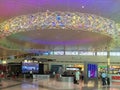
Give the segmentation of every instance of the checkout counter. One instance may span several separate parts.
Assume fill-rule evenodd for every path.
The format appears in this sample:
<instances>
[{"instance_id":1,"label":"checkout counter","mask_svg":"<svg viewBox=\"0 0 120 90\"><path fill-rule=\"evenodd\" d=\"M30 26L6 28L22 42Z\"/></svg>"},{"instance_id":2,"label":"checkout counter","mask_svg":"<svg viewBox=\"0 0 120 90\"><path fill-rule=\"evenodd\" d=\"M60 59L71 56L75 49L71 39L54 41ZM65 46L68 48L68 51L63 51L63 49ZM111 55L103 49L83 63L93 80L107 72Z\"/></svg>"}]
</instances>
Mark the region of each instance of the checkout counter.
<instances>
[{"instance_id":1,"label":"checkout counter","mask_svg":"<svg viewBox=\"0 0 120 90\"><path fill-rule=\"evenodd\" d=\"M116 85L120 85L120 74L109 74L110 82L111 85L115 84Z\"/></svg>"},{"instance_id":2,"label":"checkout counter","mask_svg":"<svg viewBox=\"0 0 120 90\"><path fill-rule=\"evenodd\" d=\"M33 74L33 79L39 79L43 80L44 79L50 79L50 75L48 74Z\"/></svg>"},{"instance_id":3,"label":"checkout counter","mask_svg":"<svg viewBox=\"0 0 120 90\"><path fill-rule=\"evenodd\" d=\"M74 76L70 75L62 75L62 77L60 77L60 80L63 82L73 82L74 80Z\"/></svg>"},{"instance_id":4,"label":"checkout counter","mask_svg":"<svg viewBox=\"0 0 120 90\"><path fill-rule=\"evenodd\" d=\"M65 72L63 74L58 80L64 82L74 82L74 77L76 69L77 70L79 70L79 68L73 67L67 67Z\"/></svg>"}]
</instances>

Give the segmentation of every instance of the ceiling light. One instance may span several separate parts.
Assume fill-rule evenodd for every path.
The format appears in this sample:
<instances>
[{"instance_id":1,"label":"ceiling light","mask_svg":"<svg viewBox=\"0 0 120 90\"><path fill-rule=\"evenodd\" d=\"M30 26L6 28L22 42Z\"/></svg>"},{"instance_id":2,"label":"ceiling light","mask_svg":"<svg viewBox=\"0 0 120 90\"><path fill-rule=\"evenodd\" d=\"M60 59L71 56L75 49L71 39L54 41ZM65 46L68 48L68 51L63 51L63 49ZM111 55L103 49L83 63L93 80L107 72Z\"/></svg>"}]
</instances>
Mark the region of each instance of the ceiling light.
<instances>
[{"instance_id":1,"label":"ceiling light","mask_svg":"<svg viewBox=\"0 0 120 90\"><path fill-rule=\"evenodd\" d=\"M84 8L84 6L81 7Z\"/></svg>"}]
</instances>

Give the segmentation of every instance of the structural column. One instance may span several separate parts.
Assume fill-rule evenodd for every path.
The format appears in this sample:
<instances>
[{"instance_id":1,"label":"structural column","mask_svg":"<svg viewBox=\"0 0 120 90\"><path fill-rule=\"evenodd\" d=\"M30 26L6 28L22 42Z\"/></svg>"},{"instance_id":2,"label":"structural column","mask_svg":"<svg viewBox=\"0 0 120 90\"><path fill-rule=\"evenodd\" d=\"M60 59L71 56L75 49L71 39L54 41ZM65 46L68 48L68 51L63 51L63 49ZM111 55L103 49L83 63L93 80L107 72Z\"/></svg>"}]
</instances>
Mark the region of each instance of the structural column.
<instances>
[{"instance_id":1,"label":"structural column","mask_svg":"<svg viewBox=\"0 0 120 90\"><path fill-rule=\"evenodd\" d=\"M110 62L110 50L107 50L107 74L109 74Z\"/></svg>"}]
</instances>

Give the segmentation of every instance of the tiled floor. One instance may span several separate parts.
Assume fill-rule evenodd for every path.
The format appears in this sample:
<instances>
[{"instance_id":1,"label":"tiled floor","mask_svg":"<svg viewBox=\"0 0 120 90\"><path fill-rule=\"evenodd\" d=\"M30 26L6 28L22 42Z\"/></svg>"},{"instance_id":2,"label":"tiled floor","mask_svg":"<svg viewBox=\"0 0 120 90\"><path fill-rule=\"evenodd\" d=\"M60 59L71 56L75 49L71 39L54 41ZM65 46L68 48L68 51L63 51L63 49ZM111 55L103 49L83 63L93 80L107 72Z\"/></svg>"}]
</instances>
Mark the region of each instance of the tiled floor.
<instances>
[{"instance_id":1,"label":"tiled floor","mask_svg":"<svg viewBox=\"0 0 120 90\"><path fill-rule=\"evenodd\" d=\"M99 81L98 85L94 85L96 84L94 82L90 82L87 84L86 85L82 82L81 82L78 84L74 84L70 82L69 83L67 82L63 82L57 81L53 79L45 80L35 80L26 79L22 80L2 80L2 86L0 86L0 90L120 90L120 85L111 85L108 87L109 86L105 86L103 87Z\"/></svg>"}]
</instances>

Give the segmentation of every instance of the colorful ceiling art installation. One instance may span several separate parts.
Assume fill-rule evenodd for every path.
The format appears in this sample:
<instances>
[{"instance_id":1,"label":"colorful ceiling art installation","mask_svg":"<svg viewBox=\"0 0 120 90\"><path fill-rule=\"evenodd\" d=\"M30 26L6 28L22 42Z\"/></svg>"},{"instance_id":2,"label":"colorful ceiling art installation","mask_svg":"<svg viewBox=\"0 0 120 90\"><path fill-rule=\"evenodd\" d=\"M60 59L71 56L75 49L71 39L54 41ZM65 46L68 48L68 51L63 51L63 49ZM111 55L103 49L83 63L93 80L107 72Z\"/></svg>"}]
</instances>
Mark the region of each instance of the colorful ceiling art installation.
<instances>
[{"instance_id":1,"label":"colorful ceiling art installation","mask_svg":"<svg viewBox=\"0 0 120 90\"><path fill-rule=\"evenodd\" d=\"M24 31L33 30L30 28L43 29L66 29L70 30L72 29L77 30L81 30L81 28L85 28L84 30L95 32L96 32L110 36L112 35L113 37L116 33L115 30L115 28L116 30L114 21L98 16L85 13L81 13L77 12L76 13L68 12L52 12L46 11L48 12L41 12L34 14L24 15L12 18L0 24L1 27L0 30L1 37L7 36L14 33Z\"/></svg>"},{"instance_id":2,"label":"colorful ceiling art installation","mask_svg":"<svg viewBox=\"0 0 120 90\"><path fill-rule=\"evenodd\" d=\"M45 12L40 12L33 14L23 15L15 17L12 18L5 21L1 23L0 24L0 38L3 38L16 33L21 32L29 31L34 30L67 30L71 30L82 31L80 30L86 31L93 32L105 35L115 40L117 35L116 35L117 33L116 26L115 22L109 19L101 17L96 15L84 13L76 12L64 12L60 11L52 12L48 10ZM5 45L6 41L0 41L0 44L8 48L12 48ZM20 48L19 47L19 45L14 45L17 46L13 48ZM8 42L7 43L8 45Z\"/></svg>"}]
</instances>

